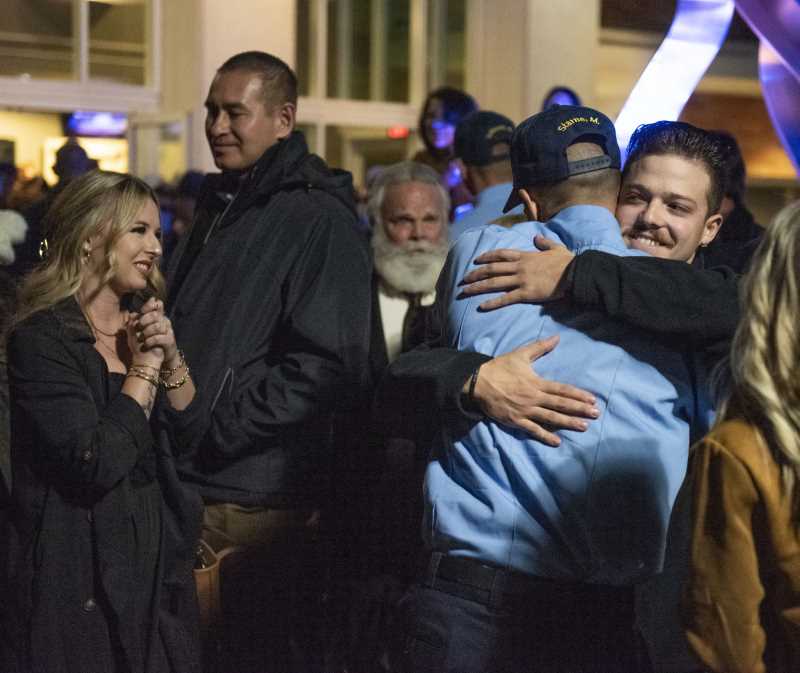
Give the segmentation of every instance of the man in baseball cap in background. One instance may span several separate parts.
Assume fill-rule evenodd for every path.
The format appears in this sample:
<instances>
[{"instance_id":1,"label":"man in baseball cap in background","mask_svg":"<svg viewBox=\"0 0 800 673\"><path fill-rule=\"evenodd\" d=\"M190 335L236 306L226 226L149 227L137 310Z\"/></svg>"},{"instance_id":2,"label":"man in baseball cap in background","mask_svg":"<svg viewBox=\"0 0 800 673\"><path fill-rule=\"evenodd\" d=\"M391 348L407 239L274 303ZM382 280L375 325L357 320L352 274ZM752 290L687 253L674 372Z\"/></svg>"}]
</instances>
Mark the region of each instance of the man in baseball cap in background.
<instances>
[{"instance_id":1,"label":"man in baseball cap in background","mask_svg":"<svg viewBox=\"0 0 800 673\"><path fill-rule=\"evenodd\" d=\"M476 199L474 207L457 218L451 227L450 238L454 240L467 229L488 224L503 215L502 209L512 189L512 172L510 156L510 146L514 125L506 116L490 111L477 111L462 120L456 128L454 143L454 153L465 183ZM522 216L523 210L521 206L512 214Z\"/></svg>"},{"instance_id":2,"label":"man in baseball cap in background","mask_svg":"<svg viewBox=\"0 0 800 673\"><path fill-rule=\"evenodd\" d=\"M620 184L620 154L612 122L594 109L559 105L525 120L513 133L510 150L514 188L505 205L506 211L522 204L530 220L507 228L490 225L465 231L452 248L438 285L438 300L442 302L444 344L450 348L496 356L516 350L533 339L546 339L554 350L536 361L536 374L593 392L601 422L584 424L583 431L562 431L558 448L489 418L443 433L426 469L424 534L429 558L419 583L407 596L408 629L401 670L583 672L623 672L648 670L635 625L634 586L661 571L671 509L684 475L691 432L704 432L712 418L699 365L687 348L607 317L600 310L578 309L566 303L510 305L489 313L478 308L487 296L463 296L460 282L482 252L502 248L536 252L532 239L539 234L561 243L574 253L595 249L621 256L644 254L627 248L614 215ZM476 369L463 396L467 406L478 375Z\"/></svg>"}]
</instances>

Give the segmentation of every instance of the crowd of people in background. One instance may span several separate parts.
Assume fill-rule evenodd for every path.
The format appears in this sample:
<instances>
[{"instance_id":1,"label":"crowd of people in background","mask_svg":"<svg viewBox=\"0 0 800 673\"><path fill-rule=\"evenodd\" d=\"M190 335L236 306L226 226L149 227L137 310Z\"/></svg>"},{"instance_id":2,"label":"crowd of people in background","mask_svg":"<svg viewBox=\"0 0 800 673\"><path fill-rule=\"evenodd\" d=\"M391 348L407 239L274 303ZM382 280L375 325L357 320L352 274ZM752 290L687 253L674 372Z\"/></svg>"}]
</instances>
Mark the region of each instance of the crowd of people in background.
<instances>
[{"instance_id":1,"label":"crowd of people in background","mask_svg":"<svg viewBox=\"0 0 800 673\"><path fill-rule=\"evenodd\" d=\"M0 540L0 668L9 673L267 673L519 673L671 673L800 670L800 339L800 206L789 205L764 229L745 206L745 163L732 135L669 120L641 126L632 136L624 166L612 121L559 86L519 125L452 86L431 90L420 112L419 135L424 147L408 161L370 169L368 183L356 191L351 175L311 153L296 126L298 80L285 62L265 52L242 52L217 68L205 102L207 139L218 173L187 172L173 188L102 170L73 137L56 154L57 185L18 179L14 165L0 164Z\"/></svg>"}]
</instances>

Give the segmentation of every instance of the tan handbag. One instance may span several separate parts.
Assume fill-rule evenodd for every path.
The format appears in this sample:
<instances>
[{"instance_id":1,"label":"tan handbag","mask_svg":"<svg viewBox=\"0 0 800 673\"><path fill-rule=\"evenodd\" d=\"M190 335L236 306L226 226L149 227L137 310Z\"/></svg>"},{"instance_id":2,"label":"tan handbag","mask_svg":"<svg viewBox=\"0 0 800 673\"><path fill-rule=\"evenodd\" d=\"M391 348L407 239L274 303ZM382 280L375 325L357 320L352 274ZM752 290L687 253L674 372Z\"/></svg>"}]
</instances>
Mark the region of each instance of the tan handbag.
<instances>
[{"instance_id":1,"label":"tan handbag","mask_svg":"<svg viewBox=\"0 0 800 673\"><path fill-rule=\"evenodd\" d=\"M205 650L215 639L215 632L221 621L222 608L221 597L221 573L225 559L239 551L239 547L227 545L227 541L213 539L213 535L207 535L208 531L203 531L207 539L198 539L194 575L197 591L199 610L201 639Z\"/></svg>"}]
</instances>

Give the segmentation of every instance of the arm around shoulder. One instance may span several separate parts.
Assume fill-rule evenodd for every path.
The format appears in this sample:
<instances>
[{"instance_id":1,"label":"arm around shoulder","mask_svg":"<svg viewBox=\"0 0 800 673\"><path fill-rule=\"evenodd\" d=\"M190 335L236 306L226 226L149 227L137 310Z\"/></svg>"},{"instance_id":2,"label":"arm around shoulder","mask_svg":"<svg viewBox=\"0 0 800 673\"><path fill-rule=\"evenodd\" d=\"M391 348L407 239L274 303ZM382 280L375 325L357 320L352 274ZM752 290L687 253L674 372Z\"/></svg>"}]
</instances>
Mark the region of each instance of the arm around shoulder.
<instances>
[{"instance_id":1,"label":"arm around shoulder","mask_svg":"<svg viewBox=\"0 0 800 673\"><path fill-rule=\"evenodd\" d=\"M738 276L729 268L696 269L687 263L650 257L621 257L597 251L587 251L577 256L570 265L568 295L577 304L602 310L611 316L647 330L691 338L698 346L709 348L720 342L727 343L732 337L739 320Z\"/></svg>"}]
</instances>

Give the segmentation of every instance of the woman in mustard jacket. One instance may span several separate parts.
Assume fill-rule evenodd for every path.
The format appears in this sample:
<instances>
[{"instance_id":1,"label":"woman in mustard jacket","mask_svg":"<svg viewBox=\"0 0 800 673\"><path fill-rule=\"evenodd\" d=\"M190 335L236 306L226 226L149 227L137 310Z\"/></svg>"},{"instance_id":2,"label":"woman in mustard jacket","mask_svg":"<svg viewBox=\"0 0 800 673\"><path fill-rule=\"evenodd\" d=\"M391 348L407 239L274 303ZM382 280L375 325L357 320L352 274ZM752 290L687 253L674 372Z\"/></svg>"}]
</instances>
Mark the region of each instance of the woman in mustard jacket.
<instances>
[{"instance_id":1,"label":"woman in mustard jacket","mask_svg":"<svg viewBox=\"0 0 800 673\"><path fill-rule=\"evenodd\" d=\"M733 342L726 391L714 430L694 448L689 478L693 501L691 572L685 598L686 629L691 646L703 662L713 671L759 673L800 671L800 325L800 201L782 210L768 229L743 282L741 321Z\"/></svg>"}]
</instances>

